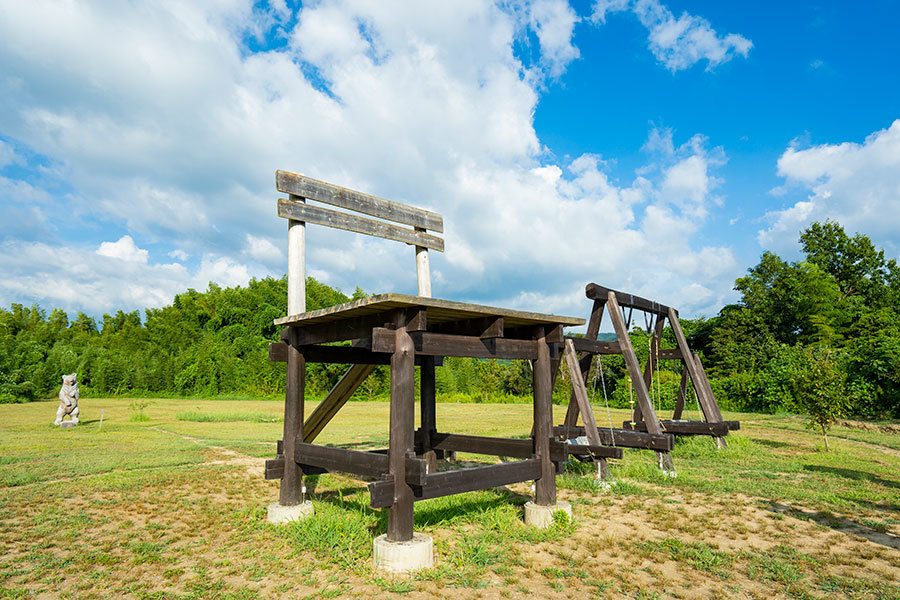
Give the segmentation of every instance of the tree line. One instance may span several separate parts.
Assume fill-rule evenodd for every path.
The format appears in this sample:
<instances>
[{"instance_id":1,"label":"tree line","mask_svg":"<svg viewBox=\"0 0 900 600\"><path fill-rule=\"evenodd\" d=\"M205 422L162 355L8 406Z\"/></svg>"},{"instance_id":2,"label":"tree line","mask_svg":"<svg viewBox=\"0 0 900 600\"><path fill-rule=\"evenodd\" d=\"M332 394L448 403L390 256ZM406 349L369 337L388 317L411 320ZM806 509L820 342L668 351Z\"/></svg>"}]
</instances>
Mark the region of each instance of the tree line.
<instances>
[{"instance_id":1,"label":"tree line","mask_svg":"<svg viewBox=\"0 0 900 600\"><path fill-rule=\"evenodd\" d=\"M848 235L837 222L811 224L801 235L802 259L789 262L769 251L734 284L741 298L710 318L681 321L693 350L700 352L718 401L724 409L751 411L803 410L813 400L827 398L832 411L870 417L900 417L900 269L865 234ZM287 279L254 279L245 287L222 288L212 283L204 293L190 289L163 308L104 315L99 322L79 311L72 319L64 311L17 304L0 311L0 403L55 397L62 373L78 372L83 395L219 396L224 395L278 396L284 389L285 365L267 361L267 345L281 334L272 321L286 313ZM437 390L441 400L463 402L529 401L532 374L528 362L447 358L437 372ZM634 392L620 356L597 360L587 379L593 402L630 407ZM651 396L660 411L673 408L681 369L671 360L658 365ZM350 296L308 277L307 306L311 311L365 296L359 288ZM326 393L345 370L343 365L308 365L307 392L313 399ZM355 394L357 400L384 399L390 390L387 370L380 366ZM649 333L636 324L629 334L642 364L649 353ZM563 363L553 394L557 402L568 401L568 374ZM670 330L665 330L662 347L676 347Z\"/></svg>"}]
</instances>

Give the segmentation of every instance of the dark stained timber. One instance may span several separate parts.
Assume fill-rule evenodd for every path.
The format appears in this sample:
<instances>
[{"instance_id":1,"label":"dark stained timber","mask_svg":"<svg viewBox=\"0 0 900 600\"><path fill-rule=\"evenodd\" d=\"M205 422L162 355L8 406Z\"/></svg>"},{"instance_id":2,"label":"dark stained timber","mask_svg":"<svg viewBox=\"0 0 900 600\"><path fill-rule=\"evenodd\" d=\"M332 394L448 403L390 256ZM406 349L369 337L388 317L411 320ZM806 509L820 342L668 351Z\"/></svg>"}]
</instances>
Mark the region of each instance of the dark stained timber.
<instances>
[{"instance_id":1,"label":"dark stained timber","mask_svg":"<svg viewBox=\"0 0 900 600\"><path fill-rule=\"evenodd\" d=\"M575 337L565 338L572 341L575 350L579 352L588 352L592 354L607 355L618 355L622 354L621 347L618 342L613 342L590 340L585 338Z\"/></svg>"},{"instance_id":2,"label":"dark stained timber","mask_svg":"<svg viewBox=\"0 0 900 600\"><path fill-rule=\"evenodd\" d=\"M542 506L552 506L556 504L555 466L550 455L550 445L553 424L552 409L552 391L550 350L545 336L546 332L545 327L536 327L535 334L538 351L537 358L532 362L533 378L533 413L535 454L540 461L540 476L536 483L535 492L535 504Z\"/></svg>"},{"instance_id":3,"label":"dark stained timber","mask_svg":"<svg viewBox=\"0 0 900 600\"><path fill-rule=\"evenodd\" d=\"M674 449L674 437L667 433L654 434L626 429L613 429L602 427L597 427L598 434L603 445L608 445L627 448L650 449L660 451L670 451ZM554 435L570 439L585 435L585 427L577 426L570 427L562 426L554 427Z\"/></svg>"},{"instance_id":4,"label":"dark stained timber","mask_svg":"<svg viewBox=\"0 0 900 600\"><path fill-rule=\"evenodd\" d=\"M517 462L428 474L424 485L413 489L413 500L418 501L506 485L535 479L541 476L541 465L537 458ZM370 485L370 505L374 508L390 507L393 500L392 493L394 484L391 478Z\"/></svg>"},{"instance_id":5,"label":"dark stained timber","mask_svg":"<svg viewBox=\"0 0 900 600\"><path fill-rule=\"evenodd\" d=\"M413 491L405 480L406 460L414 451L414 418L415 388L414 365L415 349L406 327L405 315L398 315L397 328L394 332L395 338L394 350L391 360L389 469L392 480L392 499L388 516L387 539L391 541L407 541L413 538Z\"/></svg>"},{"instance_id":6,"label":"dark stained timber","mask_svg":"<svg viewBox=\"0 0 900 600\"><path fill-rule=\"evenodd\" d=\"M288 353L283 431L284 447L287 456L293 456L295 445L295 439L302 438L303 430L305 365L304 356L292 346ZM287 461L284 466L279 493L279 503L283 506L294 506L302 502L302 474L295 462Z\"/></svg>"},{"instance_id":7,"label":"dark stained timber","mask_svg":"<svg viewBox=\"0 0 900 600\"><path fill-rule=\"evenodd\" d=\"M586 286L586 296L590 299L606 301L609 292L615 294L618 305L628 308L633 308L644 311L665 316L668 316L670 308L666 305L631 294L610 289L595 283L591 283Z\"/></svg>"},{"instance_id":8,"label":"dark stained timber","mask_svg":"<svg viewBox=\"0 0 900 600\"><path fill-rule=\"evenodd\" d=\"M306 358L307 363L348 364L365 365L390 365L390 357L384 354L372 353L366 346L334 346L313 345L299 347ZM269 343L269 362L287 362L287 344L280 342ZM427 357L434 361L436 366L441 366L442 361L433 357ZM416 366L421 364L421 359L426 357L416 357Z\"/></svg>"},{"instance_id":9,"label":"dark stained timber","mask_svg":"<svg viewBox=\"0 0 900 600\"><path fill-rule=\"evenodd\" d=\"M727 435L728 431L739 430L740 426L738 421L705 422L697 421L686 421L664 420L660 424L666 432L677 435L710 435L719 437ZM635 431L641 431L646 430L647 426L646 422L638 422L633 427ZM624 422L623 427L628 428L632 427L630 422Z\"/></svg>"},{"instance_id":10,"label":"dark stained timber","mask_svg":"<svg viewBox=\"0 0 900 600\"><path fill-rule=\"evenodd\" d=\"M304 434L303 441L307 443L314 441L324 428L336 415L358 388L373 371L376 366L365 364L357 364L350 367L319 404L304 424Z\"/></svg>"},{"instance_id":11,"label":"dark stained timber","mask_svg":"<svg viewBox=\"0 0 900 600\"><path fill-rule=\"evenodd\" d=\"M493 338L484 339L479 337L421 332L413 332L409 334L413 341L416 354L430 356L447 356L498 359L534 359L538 354L537 344L532 340ZM393 331L385 328L374 328L372 332L372 352L390 353L394 352Z\"/></svg>"},{"instance_id":12,"label":"dark stained timber","mask_svg":"<svg viewBox=\"0 0 900 600\"><path fill-rule=\"evenodd\" d=\"M448 334L479 337L483 339L504 337L504 321L503 317L483 317L449 322L438 325L433 330L434 333Z\"/></svg>"},{"instance_id":13,"label":"dark stained timber","mask_svg":"<svg viewBox=\"0 0 900 600\"><path fill-rule=\"evenodd\" d=\"M599 445L566 444L567 454L579 456L590 456L594 458L606 458L621 459L624 453L621 448Z\"/></svg>"}]
</instances>

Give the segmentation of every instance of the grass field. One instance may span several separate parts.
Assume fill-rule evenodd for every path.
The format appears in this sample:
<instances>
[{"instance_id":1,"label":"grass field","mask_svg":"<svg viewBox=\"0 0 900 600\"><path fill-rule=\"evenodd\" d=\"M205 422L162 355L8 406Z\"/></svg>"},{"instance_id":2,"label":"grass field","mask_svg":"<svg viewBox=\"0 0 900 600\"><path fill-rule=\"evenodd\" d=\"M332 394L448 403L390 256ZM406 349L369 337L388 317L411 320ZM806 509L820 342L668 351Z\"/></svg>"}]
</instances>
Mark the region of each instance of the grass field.
<instances>
[{"instance_id":1,"label":"grass field","mask_svg":"<svg viewBox=\"0 0 900 600\"><path fill-rule=\"evenodd\" d=\"M833 429L831 453L797 418L738 414L725 415L743 422L724 451L716 451L711 438L680 439L673 454L679 477L667 480L655 469L652 452L630 451L611 467L616 484L603 490L586 467L572 464L559 479L559 497L573 503L575 519L544 532L523 525L520 510L530 492L527 484L417 503L415 529L434 536L437 567L410 577L386 577L371 571L371 540L386 529L386 512L369 509L365 483L340 475L324 475L310 482L317 516L307 522L277 527L266 524L265 505L277 499L277 482L263 481L263 458L272 457L282 428L279 402L244 400L155 400L143 408L143 421L130 399L82 399L82 425L67 430L52 427L57 403L0 405L0 598L525 598L900 598L900 434L891 429L851 424ZM440 430L487 435L526 436L531 428L529 405L437 404ZM383 403L350 403L318 440L355 448L386 446L388 406ZM625 411L613 411L612 422L621 424ZM598 422L607 424L605 409L597 409ZM494 459L461 455L462 462Z\"/></svg>"}]
</instances>

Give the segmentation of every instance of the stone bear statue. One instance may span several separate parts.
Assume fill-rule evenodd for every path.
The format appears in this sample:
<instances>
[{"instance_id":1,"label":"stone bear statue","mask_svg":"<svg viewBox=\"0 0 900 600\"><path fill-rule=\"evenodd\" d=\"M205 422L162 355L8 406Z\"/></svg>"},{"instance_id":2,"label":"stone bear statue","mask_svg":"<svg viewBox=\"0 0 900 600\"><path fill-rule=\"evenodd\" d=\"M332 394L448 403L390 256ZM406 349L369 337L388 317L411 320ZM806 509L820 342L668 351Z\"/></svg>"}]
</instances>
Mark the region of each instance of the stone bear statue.
<instances>
[{"instance_id":1,"label":"stone bear statue","mask_svg":"<svg viewBox=\"0 0 900 600\"><path fill-rule=\"evenodd\" d=\"M59 393L60 404L56 416L55 425L60 425L66 415L70 415L72 424L77 425L79 421L78 417L79 415L78 401L80 397L78 385L76 379L76 373L61 376L63 384Z\"/></svg>"}]
</instances>

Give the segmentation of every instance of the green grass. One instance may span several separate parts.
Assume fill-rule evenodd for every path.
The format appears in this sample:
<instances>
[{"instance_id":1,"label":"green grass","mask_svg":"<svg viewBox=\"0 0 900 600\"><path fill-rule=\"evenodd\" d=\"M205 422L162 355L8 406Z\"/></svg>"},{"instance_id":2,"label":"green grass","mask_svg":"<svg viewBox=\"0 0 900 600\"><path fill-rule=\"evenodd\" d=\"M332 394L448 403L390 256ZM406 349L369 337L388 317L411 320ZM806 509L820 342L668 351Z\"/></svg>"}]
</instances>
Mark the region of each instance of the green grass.
<instances>
[{"instance_id":1,"label":"green grass","mask_svg":"<svg viewBox=\"0 0 900 600\"><path fill-rule=\"evenodd\" d=\"M272 422L279 422L283 421L283 415L275 413L256 411L252 412L248 411L220 412L205 412L198 410L189 410L176 412L175 418L180 421L201 422L259 422L263 423Z\"/></svg>"},{"instance_id":2,"label":"green grass","mask_svg":"<svg viewBox=\"0 0 900 600\"><path fill-rule=\"evenodd\" d=\"M315 518L280 528L265 522L265 505L277 499L277 482L263 481L261 459L249 472L245 457L271 457L282 434L281 401L253 399L98 399L82 398L82 425L67 430L52 426L56 405L49 402L0 406L0 597L135 598L379 598L460 595L464 597L687 597L705 585L722 597L777 597L900 598L900 552L893 546L900 537L900 457L890 453L897 440L885 432L837 427L832 435L833 452L822 453L820 439L792 416L726 415L743 423L721 452L705 437L678 440L673 456L679 477L662 477L653 452L626 450L622 461L610 461L614 486L599 485L594 465L571 462L558 480L559 496L574 503L575 520L560 520L547 532L524 526L521 506L530 498L529 483L416 503L415 529L433 536L437 566L412 576L390 577L371 571L372 539L386 531L387 511L369 509L366 483L335 473L314 480ZM531 427L530 405L438 403L437 413L440 430L490 436L527 437ZM317 441L360 449L388 445L388 406L381 402L349 403ZM669 580L661 566L673 562L686 579ZM722 540L746 539L757 545L739 549L722 546ZM613 410L614 423L627 419L625 411ZM130 420L140 407L147 421ZM495 460L461 454L460 460Z\"/></svg>"}]
</instances>

